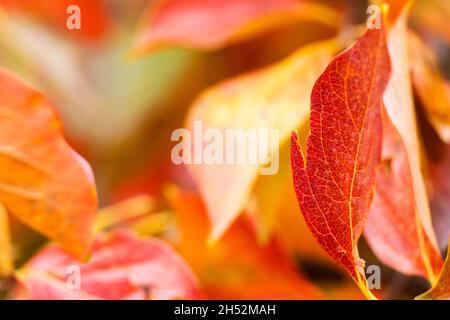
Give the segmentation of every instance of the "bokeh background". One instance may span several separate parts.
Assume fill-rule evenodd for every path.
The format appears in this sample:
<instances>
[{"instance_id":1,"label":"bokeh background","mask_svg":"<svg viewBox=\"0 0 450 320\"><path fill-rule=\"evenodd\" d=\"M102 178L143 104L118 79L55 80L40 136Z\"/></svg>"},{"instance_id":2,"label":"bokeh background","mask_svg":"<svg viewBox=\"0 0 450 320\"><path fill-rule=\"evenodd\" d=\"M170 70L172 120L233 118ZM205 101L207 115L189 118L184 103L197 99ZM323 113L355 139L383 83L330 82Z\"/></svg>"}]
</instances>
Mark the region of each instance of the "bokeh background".
<instances>
[{"instance_id":1,"label":"bokeh background","mask_svg":"<svg viewBox=\"0 0 450 320\"><path fill-rule=\"evenodd\" d=\"M187 113L198 96L206 89L222 81L272 64L286 57L305 44L336 37L350 44L358 35L358 27L366 23L368 2L360 0L308 1L322 5L335 13L336 20L327 21L313 12L305 17L271 27L238 41L206 50L169 45L136 54L136 40L145 20L145 13L154 0L103 0L81 1L82 30L67 31L65 7L69 1L17 1L0 0L0 65L14 72L44 93L57 109L64 125L66 138L75 149L88 160L94 171L101 207L106 207L128 200L123 209L139 213L140 219L119 222L134 229L143 236L156 236L176 245L180 229L174 216L174 209L186 210L192 225L208 224L196 215L205 213L200 198L189 194L175 201L173 194L188 191L195 195L196 185L184 166L174 166L169 156L174 143L170 141L171 131L185 126ZM328 258L315 242L305 226L292 190L289 185L283 185L286 196L274 210L279 211L275 230L267 241L258 241L256 233L250 226L241 227L239 220L231 233L226 235L228 255L208 262L208 271L198 276L212 298L275 297L298 297L311 288L302 289L303 284L297 284L298 290L290 288L297 280L280 280L279 269L270 265L282 260L276 257L281 253L296 267L285 273L298 272L326 298L355 299L363 298L348 276ZM437 57L440 68L447 79L450 75L450 30L448 23L450 8L446 0L417 0L411 10L410 25L423 39ZM368 264L374 263L382 267L382 295L387 298L411 298L427 289L425 280L405 276L381 264L362 239L359 248ZM23 264L47 241L14 219L12 232L17 266ZM239 255L246 256L248 252L262 250L264 258L237 259L243 265L226 265L227 260ZM256 270L261 271L256 281L265 284L253 290L248 288L253 282L238 279L253 279ZM200 263L190 257L189 248L184 253L195 270ZM257 267L247 270L244 263L250 259ZM270 246L276 246L277 254L270 253ZM203 254L220 255L215 250ZM249 221L251 226L252 216L246 214ZM241 292L250 291L247 296Z\"/></svg>"}]
</instances>

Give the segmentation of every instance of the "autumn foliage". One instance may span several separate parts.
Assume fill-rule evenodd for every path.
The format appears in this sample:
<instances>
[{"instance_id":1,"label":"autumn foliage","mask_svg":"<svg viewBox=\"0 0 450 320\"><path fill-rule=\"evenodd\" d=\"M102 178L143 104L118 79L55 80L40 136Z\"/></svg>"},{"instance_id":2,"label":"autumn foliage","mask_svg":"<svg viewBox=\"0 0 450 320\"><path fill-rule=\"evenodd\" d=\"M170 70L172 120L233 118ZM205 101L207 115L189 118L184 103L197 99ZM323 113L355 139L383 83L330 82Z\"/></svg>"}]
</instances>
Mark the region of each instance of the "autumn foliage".
<instances>
[{"instance_id":1,"label":"autumn foliage","mask_svg":"<svg viewBox=\"0 0 450 320\"><path fill-rule=\"evenodd\" d=\"M450 5L446 0L327 1L305 0L242 0L42 1L0 1L0 298L22 299L450 299L450 250L447 254L450 232L450 140L449 31ZM208 150L230 130L257 130L276 129L276 140L264 153L277 172L262 174L268 163L209 163L196 160L181 164L174 160L174 154L186 159L198 149ZM196 140L199 122L202 130L215 133L179 153L174 149L177 129ZM79 7L81 29L71 30L66 24L70 4ZM221 154L232 148L221 140Z\"/></svg>"}]
</instances>

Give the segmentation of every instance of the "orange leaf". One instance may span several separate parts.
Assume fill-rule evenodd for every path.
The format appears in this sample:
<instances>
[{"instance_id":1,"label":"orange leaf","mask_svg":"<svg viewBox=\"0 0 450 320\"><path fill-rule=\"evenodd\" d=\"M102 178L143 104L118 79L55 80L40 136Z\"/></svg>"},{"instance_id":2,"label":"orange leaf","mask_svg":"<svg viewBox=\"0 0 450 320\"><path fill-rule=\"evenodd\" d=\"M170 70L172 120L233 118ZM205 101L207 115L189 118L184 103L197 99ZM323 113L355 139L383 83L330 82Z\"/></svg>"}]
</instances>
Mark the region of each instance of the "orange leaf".
<instances>
[{"instance_id":1,"label":"orange leaf","mask_svg":"<svg viewBox=\"0 0 450 320\"><path fill-rule=\"evenodd\" d=\"M200 297L196 281L190 270L175 252L167 245L157 239L139 240L127 232L123 231L116 231L109 234L99 236L94 247L92 258L88 263L80 264L56 246L49 246L42 251L29 262L24 270L19 271L19 278L25 290L21 290L18 294L18 298L35 299L171 299L181 298L190 299ZM74 287L70 288L67 284L76 286L79 275L79 288Z\"/></svg>"},{"instance_id":2,"label":"orange leaf","mask_svg":"<svg viewBox=\"0 0 450 320\"><path fill-rule=\"evenodd\" d=\"M447 0L435 0L431 1L427 0L416 0L414 2L412 18L414 21L415 26L419 27L422 33L429 35L434 33L438 35L450 45L450 29L448 26L448 18L450 15L450 2Z\"/></svg>"},{"instance_id":3,"label":"orange leaf","mask_svg":"<svg viewBox=\"0 0 450 320\"><path fill-rule=\"evenodd\" d=\"M338 48L336 41L330 40L309 45L299 50L291 56L277 64L225 82L205 91L192 106L186 122L192 136L195 136L195 121L201 121L204 131L210 128L219 129L226 136L226 129L253 129L258 128L279 130L279 140L280 145L288 141L291 130L305 123L308 116L309 96L315 80L325 68ZM247 203L259 174L260 164L235 164L189 165L188 169L192 175L208 209L208 213L213 223L212 228L211 240L218 240L241 212ZM267 142L271 157L278 153L279 144L267 137L265 141L257 142Z\"/></svg>"},{"instance_id":4,"label":"orange leaf","mask_svg":"<svg viewBox=\"0 0 450 320\"><path fill-rule=\"evenodd\" d=\"M60 123L56 117L52 108L42 94L27 86L4 70L0 70L0 141L0 201L7 209L24 223L63 245L64 248L79 258L83 258L87 254L93 238L93 230L97 207L97 197L91 169L84 159L74 152L63 138Z\"/></svg>"},{"instance_id":5,"label":"orange leaf","mask_svg":"<svg viewBox=\"0 0 450 320\"><path fill-rule=\"evenodd\" d=\"M303 157L296 132L292 134L292 153L291 157L295 188L302 213L313 235L330 256L347 270L366 296L372 298L364 276L364 261L359 258L357 244L367 217L372 197L372 191L375 181L375 169L380 160L381 142L381 129L380 106L382 96L390 75L390 64L387 50L384 30L370 30L350 48L335 58L316 82L311 97L311 132L308 138L306 164Z\"/></svg>"},{"instance_id":6,"label":"orange leaf","mask_svg":"<svg viewBox=\"0 0 450 320\"><path fill-rule=\"evenodd\" d=\"M258 244L255 234L245 217L241 217L227 232L219 241L212 246L207 246L207 240L210 227L205 209L198 195L186 193L174 188L168 192L168 196L175 213L180 232L179 251L193 268L198 276L209 298L216 299L317 299L321 297L321 293L299 273L288 257L284 255L274 241L263 247Z\"/></svg>"},{"instance_id":7,"label":"orange leaf","mask_svg":"<svg viewBox=\"0 0 450 320\"><path fill-rule=\"evenodd\" d=\"M383 112L383 137L382 164L377 170L377 182L373 201L364 231L365 236L377 257L387 265L399 271L409 275L420 275L433 281L442 267L442 259L439 252L433 247L424 231L415 207L411 173L404 145L398 133L385 112Z\"/></svg>"},{"instance_id":8,"label":"orange leaf","mask_svg":"<svg viewBox=\"0 0 450 320\"><path fill-rule=\"evenodd\" d=\"M161 47L171 45L179 45L185 47L206 50L218 49L227 45L253 36L269 29L303 19L315 20L328 25L337 26L340 19L338 14L329 8L321 5L298 0L162 0L155 6L151 6L144 16L142 27L135 45L135 50L139 53L146 52Z\"/></svg>"},{"instance_id":9,"label":"orange leaf","mask_svg":"<svg viewBox=\"0 0 450 320\"><path fill-rule=\"evenodd\" d=\"M67 36L71 36L73 34L80 35L85 38L90 39L97 39L103 36L111 25L104 6L100 0L55 0L51 1L45 0L0 0L0 7L4 7L7 11L19 11L22 13L42 19L44 22L52 24L57 31L62 32ZM66 24L67 18L70 16L67 12L67 8L72 5L79 6L81 13L81 30L68 30Z\"/></svg>"},{"instance_id":10,"label":"orange leaf","mask_svg":"<svg viewBox=\"0 0 450 320\"><path fill-rule=\"evenodd\" d=\"M444 266L436 283L430 290L419 296L415 299L443 299L450 300L450 237L449 240L449 244L447 256Z\"/></svg>"},{"instance_id":11,"label":"orange leaf","mask_svg":"<svg viewBox=\"0 0 450 320\"><path fill-rule=\"evenodd\" d=\"M444 77L439 69L437 58L432 50L415 34L410 32L409 37L412 77L413 83L418 95L420 98L429 119L442 140L450 144L450 92L447 88Z\"/></svg>"}]
</instances>

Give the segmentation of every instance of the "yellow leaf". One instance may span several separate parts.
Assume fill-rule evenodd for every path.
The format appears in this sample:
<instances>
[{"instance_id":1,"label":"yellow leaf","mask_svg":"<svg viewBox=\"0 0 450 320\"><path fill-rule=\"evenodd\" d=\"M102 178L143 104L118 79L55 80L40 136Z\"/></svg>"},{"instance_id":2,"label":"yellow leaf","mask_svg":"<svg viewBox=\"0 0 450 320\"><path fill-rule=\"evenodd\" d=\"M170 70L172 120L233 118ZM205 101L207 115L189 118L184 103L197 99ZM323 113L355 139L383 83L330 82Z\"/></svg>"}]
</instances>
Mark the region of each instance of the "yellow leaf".
<instances>
[{"instance_id":1,"label":"yellow leaf","mask_svg":"<svg viewBox=\"0 0 450 320\"><path fill-rule=\"evenodd\" d=\"M299 127L308 119L310 94L315 81L324 69L338 48L337 41L331 40L309 45L301 49L285 60L277 64L220 84L206 91L192 107L187 119L187 127L193 132L194 122L198 120L202 121L203 130L210 128L217 128L223 131L227 129L251 129L262 128L279 130L280 145L287 140L292 129ZM258 176L259 166L251 164L241 165L193 165L187 166L195 180L206 205L212 224L211 240L217 240L227 229L246 205ZM278 149L278 144L271 147ZM270 150L273 156L275 150Z\"/></svg>"},{"instance_id":2,"label":"yellow leaf","mask_svg":"<svg viewBox=\"0 0 450 320\"><path fill-rule=\"evenodd\" d=\"M153 211L155 205L153 200L150 196L144 195L140 195L142 196L137 196L101 209L99 210L96 225L96 230L102 230L126 223L127 221L140 218L147 215Z\"/></svg>"}]
</instances>

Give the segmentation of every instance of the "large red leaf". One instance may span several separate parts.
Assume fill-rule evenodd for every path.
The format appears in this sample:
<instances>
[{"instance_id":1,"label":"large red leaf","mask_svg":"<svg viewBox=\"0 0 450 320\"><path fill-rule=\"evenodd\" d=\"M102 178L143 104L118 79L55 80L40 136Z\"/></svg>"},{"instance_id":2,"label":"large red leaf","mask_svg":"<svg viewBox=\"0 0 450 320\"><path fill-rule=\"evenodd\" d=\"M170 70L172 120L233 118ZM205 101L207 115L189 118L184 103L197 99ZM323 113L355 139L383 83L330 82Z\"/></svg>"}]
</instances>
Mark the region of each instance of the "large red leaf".
<instances>
[{"instance_id":1,"label":"large red leaf","mask_svg":"<svg viewBox=\"0 0 450 320\"><path fill-rule=\"evenodd\" d=\"M362 232L368 213L372 197L372 191L375 181L375 169L380 160L381 142L381 129L380 106L382 96L390 75L390 65L384 30L370 30L350 48L335 58L316 82L311 96L311 132L308 138L306 164L303 157L297 134L293 132L291 157L295 188L302 213L313 235L330 256L345 268L365 294L369 296L364 275L364 261L360 259L357 247L357 242Z\"/></svg>"},{"instance_id":2,"label":"large red leaf","mask_svg":"<svg viewBox=\"0 0 450 320\"><path fill-rule=\"evenodd\" d=\"M19 291L19 297L29 299L145 299L150 298L155 299L196 298L200 296L196 280L191 271L177 254L167 245L156 239L140 240L128 232L122 231L116 231L106 235L100 235L95 244L91 260L87 263L81 264L68 255L58 247L54 246L47 247L29 262L24 270L20 271L20 279L24 289ZM67 287L66 283L71 281L70 277L78 275L73 271L75 266L79 266L80 285L79 289Z\"/></svg>"},{"instance_id":3,"label":"large red leaf","mask_svg":"<svg viewBox=\"0 0 450 320\"><path fill-rule=\"evenodd\" d=\"M139 52L151 50L163 46L174 45L207 50L212 50L249 37L265 30L300 19L316 20L329 25L337 25L339 17L333 10L318 4L312 4L307 1L295 0L162 0L155 6L151 6L144 16L143 25L134 48Z\"/></svg>"},{"instance_id":4,"label":"large red leaf","mask_svg":"<svg viewBox=\"0 0 450 320\"><path fill-rule=\"evenodd\" d=\"M87 162L72 150L63 137L60 123L51 107L42 94L29 87L4 70L0 71L0 201L7 209L24 223L59 243L68 251L80 258L84 257L92 243L94 224L97 208L97 197L92 172Z\"/></svg>"}]
</instances>

